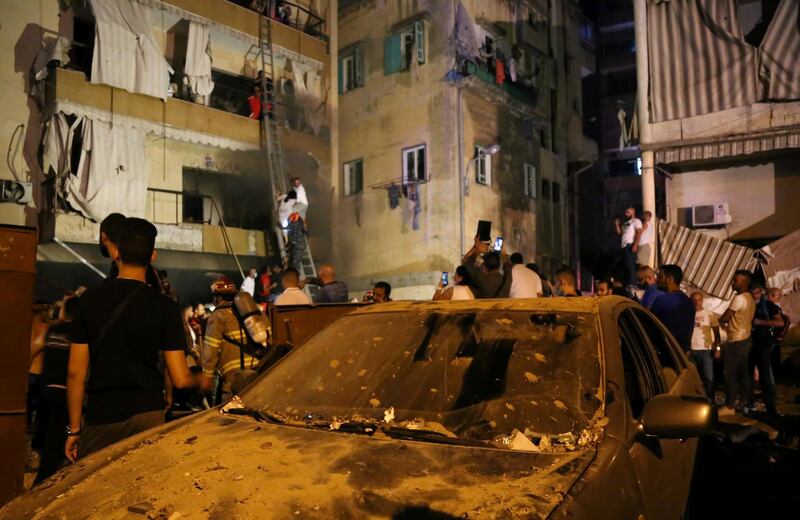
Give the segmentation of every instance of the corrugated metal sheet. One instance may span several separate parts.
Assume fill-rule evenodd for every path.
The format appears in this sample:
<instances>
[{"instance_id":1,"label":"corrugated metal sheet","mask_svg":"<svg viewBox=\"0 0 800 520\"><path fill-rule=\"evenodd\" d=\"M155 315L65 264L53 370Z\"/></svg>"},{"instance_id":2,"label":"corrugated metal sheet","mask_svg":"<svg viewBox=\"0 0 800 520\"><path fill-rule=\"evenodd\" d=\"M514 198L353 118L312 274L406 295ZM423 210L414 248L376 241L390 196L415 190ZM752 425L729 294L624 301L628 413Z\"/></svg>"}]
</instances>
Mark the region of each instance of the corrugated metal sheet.
<instances>
[{"instance_id":1,"label":"corrugated metal sheet","mask_svg":"<svg viewBox=\"0 0 800 520\"><path fill-rule=\"evenodd\" d=\"M711 295L726 300L731 298L733 294L730 284L734 272L739 269L754 270L757 264L755 250L726 241L714 238L706 234L686 228L664 220L658 220L658 236L660 259L660 264L676 264L684 270L684 280Z\"/></svg>"},{"instance_id":2,"label":"corrugated metal sheet","mask_svg":"<svg viewBox=\"0 0 800 520\"><path fill-rule=\"evenodd\" d=\"M711 142L678 144L664 147L655 151L655 163L671 163L723 158L791 148L800 148L800 129L790 129L785 131L760 134L751 133L747 135L715 140Z\"/></svg>"}]
</instances>

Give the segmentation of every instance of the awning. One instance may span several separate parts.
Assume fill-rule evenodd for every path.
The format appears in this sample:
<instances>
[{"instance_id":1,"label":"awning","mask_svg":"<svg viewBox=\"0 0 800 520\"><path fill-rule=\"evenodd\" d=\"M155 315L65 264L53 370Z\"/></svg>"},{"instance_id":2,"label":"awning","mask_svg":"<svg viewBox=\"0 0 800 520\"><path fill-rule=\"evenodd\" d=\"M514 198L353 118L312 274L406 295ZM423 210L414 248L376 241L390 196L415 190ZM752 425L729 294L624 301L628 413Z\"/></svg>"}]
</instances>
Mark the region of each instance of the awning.
<instances>
[{"instance_id":1,"label":"awning","mask_svg":"<svg viewBox=\"0 0 800 520\"><path fill-rule=\"evenodd\" d=\"M755 250L713 237L664 220L658 220L658 241L660 257L659 265L672 264L680 266L684 273L684 281L700 289L710 295L726 300L732 298L733 294L730 284L735 271L741 269L754 270L758 263Z\"/></svg>"},{"instance_id":2,"label":"awning","mask_svg":"<svg viewBox=\"0 0 800 520\"><path fill-rule=\"evenodd\" d=\"M776 287L781 289L782 295L781 304L783 309L790 317L793 323L800 323L800 228L792 233L764 247L760 251L762 257L762 266L769 287Z\"/></svg>"},{"instance_id":3,"label":"awning","mask_svg":"<svg viewBox=\"0 0 800 520\"><path fill-rule=\"evenodd\" d=\"M747 133L749 134L716 139L712 142L705 141L676 143L672 145L659 145L660 149L655 150L655 163L664 164L739 156L774 151L784 149L800 148L800 127L794 127L786 130L760 133ZM642 146L643 150L650 148L652 147Z\"/></svg>"}]
</instances>

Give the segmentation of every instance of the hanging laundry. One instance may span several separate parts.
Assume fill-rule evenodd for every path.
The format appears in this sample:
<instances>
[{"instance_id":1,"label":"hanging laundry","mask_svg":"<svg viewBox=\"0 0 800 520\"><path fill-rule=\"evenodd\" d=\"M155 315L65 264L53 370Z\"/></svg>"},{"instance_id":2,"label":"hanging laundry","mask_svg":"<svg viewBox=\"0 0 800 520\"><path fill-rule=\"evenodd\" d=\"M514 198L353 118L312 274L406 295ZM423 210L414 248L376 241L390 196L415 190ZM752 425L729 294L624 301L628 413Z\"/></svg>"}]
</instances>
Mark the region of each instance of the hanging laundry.
<instances>
[{"instance_id":1,"label":"hanging laundry","mask_svg":"<svg viewBox=\"0 0 800 520\"><path fill-rule=\"evenodd\" d=\"M512 58L508 60L508 74L511 82L516 83L517 81L517 63L516 59Z\"/></svg>"},{"instance_id":2,"label":"hanging laundry","mask_svg":"<svg viewBox=\"0 0 800 520\"><path fill-rule=\"evenodd\" d=\"M387 190L389 199L389 205L390 209L396 209L399 205L400 201L401 191L400 186L394 183L389 186Z\"/></svg>"},{"instance_id":3,"label":"hanging laundry","mask_svg":"<svg viewBox=\"0 0 800 520\"><path fill-rule=\"evenodd\" d=\"M499 59L495 59L495 69L496 85L502 85L505 81L506 77L505 72L504 62Z\"/></svg>"}]
</instances>

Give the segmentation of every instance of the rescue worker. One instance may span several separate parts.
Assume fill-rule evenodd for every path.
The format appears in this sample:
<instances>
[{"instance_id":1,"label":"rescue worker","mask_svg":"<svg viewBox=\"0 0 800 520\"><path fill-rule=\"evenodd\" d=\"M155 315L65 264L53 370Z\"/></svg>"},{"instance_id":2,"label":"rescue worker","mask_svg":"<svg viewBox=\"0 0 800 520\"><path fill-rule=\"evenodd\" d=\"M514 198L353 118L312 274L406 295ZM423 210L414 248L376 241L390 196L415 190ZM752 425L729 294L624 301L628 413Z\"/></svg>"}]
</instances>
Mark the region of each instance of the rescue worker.
<instances>
[{"instance_id":1,"label":"rescue worker","mask_svg":"<svg viewBox=\"0 0 800 520\"><path fill-rule=\"evenodd\" d=\"M203 371L203 376L201 380L201 389L206 392L213 390L215 377L218 373L221 379L222 395L222 403L232 396L232 385L237 376L241 372L258 366L258 360L246 352L247 339L245 331L234 313L233 302L238 290L235 283L227 277L221 277L210 286L214 299L215 309L208 319L202 346L201 356Z\"/></svg>"}]
</instances>

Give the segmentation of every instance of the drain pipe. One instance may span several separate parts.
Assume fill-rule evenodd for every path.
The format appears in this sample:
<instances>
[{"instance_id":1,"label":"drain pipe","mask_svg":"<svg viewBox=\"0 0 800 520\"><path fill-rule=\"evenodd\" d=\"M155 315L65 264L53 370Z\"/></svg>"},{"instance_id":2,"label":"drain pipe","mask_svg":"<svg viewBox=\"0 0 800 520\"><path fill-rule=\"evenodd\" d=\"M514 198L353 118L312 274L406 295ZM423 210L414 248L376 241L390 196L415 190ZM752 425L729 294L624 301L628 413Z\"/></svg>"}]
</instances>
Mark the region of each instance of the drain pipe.
<instances>
[{"instance_id":1,"label":"drain pipe","mask_svg":"<svg viewBox=\"0 0 800 520\"><path fill-rule=\"evenodd\" d=\"M458 140L458 172L456 179L458 184L459 202L460 245L460 249L458 255L458 261L460 261L462 255L466 252L465 245L465 185L464 178L465 174L464 169L464 140L463 117L463 92L462 87L457 86L457 99L456 116Z\"/></svg>"}]
</instances>

